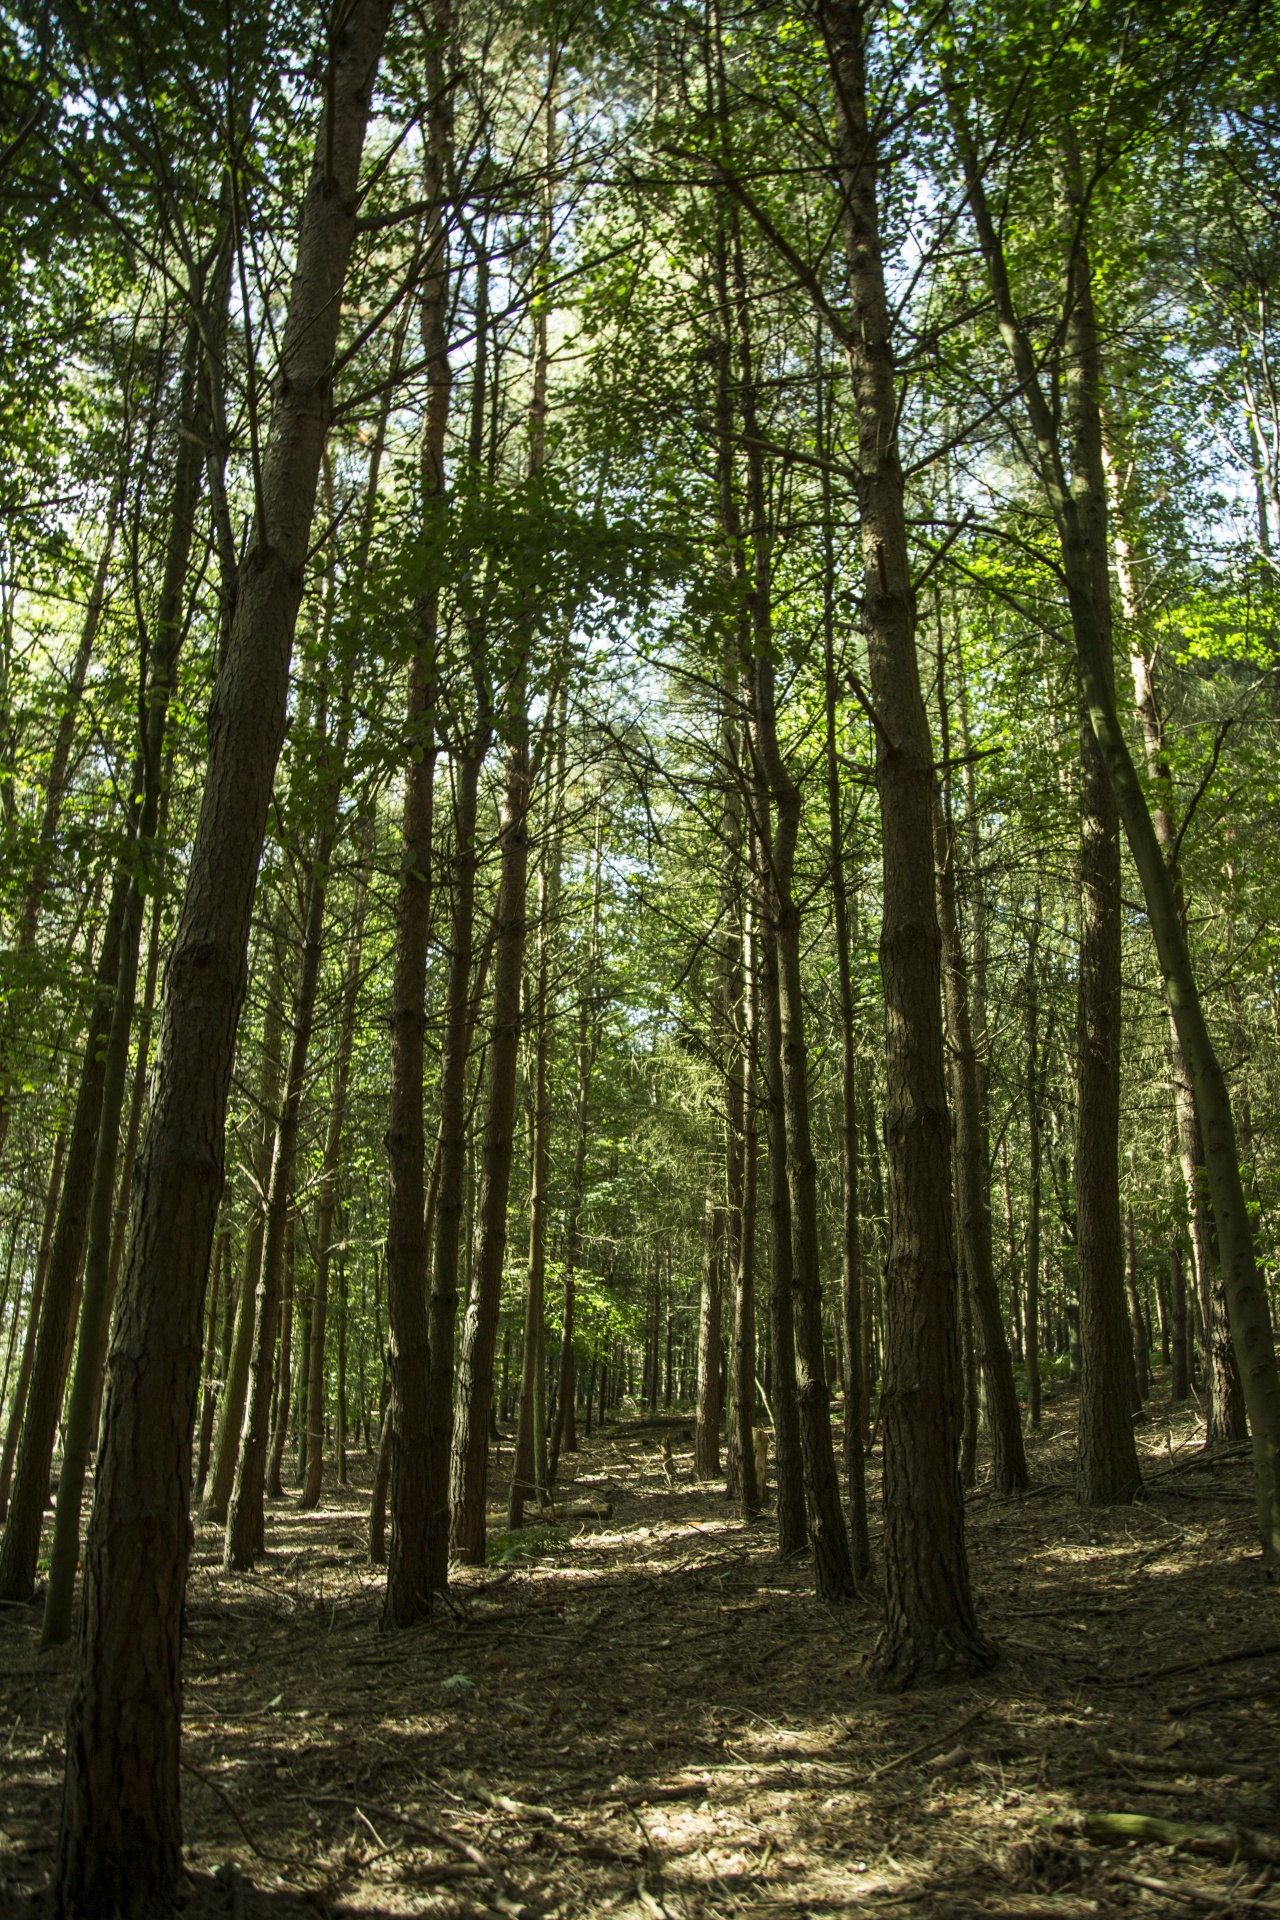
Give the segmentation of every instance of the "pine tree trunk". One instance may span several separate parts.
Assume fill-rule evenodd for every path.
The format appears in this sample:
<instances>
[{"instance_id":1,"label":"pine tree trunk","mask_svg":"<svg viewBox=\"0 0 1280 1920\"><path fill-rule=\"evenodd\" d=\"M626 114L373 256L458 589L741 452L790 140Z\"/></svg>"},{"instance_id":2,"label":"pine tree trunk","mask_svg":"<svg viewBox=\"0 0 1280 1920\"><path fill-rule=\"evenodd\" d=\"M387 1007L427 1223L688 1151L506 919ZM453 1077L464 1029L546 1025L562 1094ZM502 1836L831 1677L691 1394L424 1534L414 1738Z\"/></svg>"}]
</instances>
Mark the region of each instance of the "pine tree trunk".
<instances>
[{"instance_id":1,"label":"pine tree trunk","mask_svg":"<svg viewBox=\"0 0 1280 1920\"><path fill-rule=\"evenodd\" d=\"M231 1287L230 1251L227 1233L223 1232L215 1238L210 1284L205 1353L202 1369L203 1388L198 1433L194 1493L199 1497L207 1476L219 1382L217 1375L219 1321L226 1318L226 1299Z\"/></svg>"},{"instance_id":2,"label":"pine tree trunk","mask_svg":"<svg viewBox=\"0 0 1280 1920\"><path fill-rule=\"evenodd\" d=\"M77 716L106 601L114 543L125 496L127 457L109 501L102 545L76 651L67 676L66 692L49 764L35 858L22 903L13 951L16 958L34 948L66 790ZM0 1070L0 1155L6 1144L12 1110L8 1071ZM6 1015L2 1044L4 1057L11 1054L23 1018L10 1007ZM0 1518L4 1512L4 1500L0 1497Z\"/></svg>"},{"instance_id":3,"label":"pine tree trunk","mask_svg":"<svg viewBox=\"0 0 1280 1920\"><path fill-rule=\"evenodd\" d=\"M254 1342L257 1294L265 1230L264 1201L256 1204L247 1234L236 1303L236 1315L212 1465L201 1508L201 1522L225 1525L238 1457ZM286 944L283 896L271 934L272 954L266 989L261 1060L255 1106L260 1119L250 1167L252 1192L265 1197L269 1185L273 1144L278 1121L283 1075L282 1047L285 997L291 990L286 971Z\"/></svg>"},{"instance_id":4,"label":"pine tree trunk","mask_svg":"<svg viewBox=\"0 0 1280 1920\"><path fill-rule=\"evenodd\" d=\"M477 1244L474 1275L460 1342L450 1480L452 1545L465 1563L483 1565L486 1557L486 1514L489 1420L493 1394L493 1365L507 1234L507 1208L513 1155L525 932L528 829L529 747L523 664L514 675L507 697L504 785L499 831L500 869L481 1168L477 1209Z\"/></svg>"},{"instance_id":5,"label":"pine tree trunk","mask_svg":"<svg viewBox=\"0 0 1280 1920\"><path fill-rule=\"evenodd\" d=\"M292 1409L295 1302L294 1293L296 1237L296 1214L290 1205L285 1229L279 1310L279 1334L274 1354L274 1376L270 1444L265 1475L265 1496L277 1499L284 1498L282 1468ZM266 1551L264 1538L258 1551Z\"/></svg>"},{"instance_id":6,"label":"pine tree trunk","mask_svg":"<svg viewBox=\"0 0 1280 1920\"><path fill-rule=\"evenodd\" d=\"M25 1602L33 1597L43 1513L48 1500L52 1458L79 1302L79 1285L87 1235L106 1063L129 882L122 869L114 884L96 975L76 1105L68 1141L57 1224L52 1245L0 1559L0 1601Z\"/></svg>"},{"instance_id":7,"label":"pine tree trunk","mask_svg":"<svg viewBox=\"0 0 1280 1920\"><path fill-rule=\"evenodd\" d=\"M713 1121L708 1145L702 1283L699 1299L696 1398L694 1437L694 1472L699 1479L710 1480L720 1476L721 1364L724 1238L725 1210L719 1195L722 1172L723 1151L720 1122Z\"/></svg>"},{"instance_id":8,"label":"pine tree trunk","mask_svg":"<svg viewBox=\"0 0 1280 1920\"><path fill-rule=\"evenodd\" d=\"M807 1538L803 1460L797 1396L793 1314L792 1246L781 1054L781 1027L775 943L761 932L757 942L758 990L765 1073L763 1096L768 1154L770 1273L770 1353L778 1547L783 1558L803 1552ZM756 838L757 881L765 858Z\"/></svg>"},{"instance_id":9,"label":"pine tree trunk","mask_svg":"<svg viewBox=\"0 0 1280 1920\"><path fill-rule=\"evenodd\" d=\"M1255 1472L1258 1528L1265 1563L1280 1563L1280 1387L1268 1296L1258 1266L1240 1169L1230 1093L1206 1021L1170 875L1115 704L1101 614L1096 603L1089 542L1063 468L1053 414L1040 386L1035 353L1015 309L1001 243L966 129L958 126L968 193L1002 334L1010 351L1032 431L1038 475L1054 515L1063 564L1083 706L1115 794L1141 884L1163 982L1190 1073L1205 1150L1211 1202L1218 1229L1231 1332L1249 1417Z\"/></svg>"},{"instance_id":10,"label":"pine tree trunk","mask_svg":"<svg viewBox=\"0 0 1280 1920\"><path fill-rule=\"evenodd\" d=\"M585 969L579 988L577 1048L577 1080L575 1093L573 1151L566 1205L564 1237L563 1327L558 1370L557 1406L551 1441L550 1478L554 1487L560 1452L578 1452L575 1418L576 1374L575 1329L575 1280L579 1256L581 1212L585 1193L588 1118L592 1077L602 1033L602 1018L595 1003L603 872L603 812L597 812L591 919Z\"/></svg>"},{"instance_id":11,"label":"pine tree trunk","mask_svg":"<svg viewBox=\"0 0 1280 1920\"><path fill-rule=\"evenodd\" d=\"M555 771L547 797L547 834L540 887L537 969L532 1016L534 1029L530 1161L530 1232L518 1426L509 1495L508 1525L513 1530L523 1527L525 1503L532 1497L541 1507L548 1492L545 1421L545 1300L551 1135L550 1076L554 1040L555 998L552 978L563 852L562 810L565 778L566 697L563 687L558 697L553 748Z\"/></svg>"},{"instance_id":12,"label":"pine tree trunk","mask_svg":"<svg viewBox=\"0 0 1280 1920\"><path fill-rule=\"evenodd\" d=\"M478 721L476 732L455 757L455 796L449 955L445 1000L440 1089L439 1177L435 1215L429 1329L430 1368L427 1447L428 1497L426 1569L431 1591L440 1591L447 1584L449 1551L449 1474L453 1424L454 1349L458 1307L460 1255L467 1186L467 1071L473 1032L472 985L477 857L476 839L479 780L490 737L489 725Z\"/></svg>"},{"instance_id":13,"label":"pine tree trunk","mask_svg":"<svg viewBox=\"0 0 1280 1920\"><path fill-rule=\"evenodd\" d=\"M1223 1285L1218 1273L1203 1144L1191 1079L1171 1008L1169 1012L1169 1052L1180 1165L1191 1228L1191 1245L1196 1294L1205 1318L1210 1364L1207 1370L1206 1446L1244 1440L1247 1432L1243 1396L1232 1344ZM1184 894L1178 864L1179 839L1174 824L1175 802L1161 714L1141 626L1132 556L1123 523L1123 505L1113 464L1104 439L1101 456L1108 493L1109 519L1121 607L1128 630L1130 668L1148 775L1156 791L1151 821L1170 872L1183 937L1187 930Z\"/></svg>"},{"instance_id":14,"label":"pine tree trunk","mask_svg":"<svg viewBox=\"0 0 1280 1920\"><path fill-rule=\"evenodd\" d=\"M286 709L289 660L305 569L320 458L332 403L330 380L347 260L355 232L360 160L388 12L386 0L354 0L330 42L331 82L306 199L280 356L282 372L260 469L263 520L255 526L239 572L234 616L210 718L207 772L182 911L169 959L148 1126L140 1156L131 1240L111 1351L94 1509L84 1556L85 1586L51 1905L56 1915L121 1912L124 1920L170 1898L182 1873L179 1751L182 1601L189 1548L188 1507L203 1298L222 1178L225 1120L254 891Z\"/></svg>"},{"instance_id":15,"label":"pine tree trunk","mask_svg":"<svg viewBox=\"0 0 1280 1920\"><path fill-rule=\"evenodd\" d=\"M942 935L944 988L951 1071L957 1221L967 1284L983 1371L992 1451L992 1491L1002 1497L1028 1486L1028 1473L1015 1383L992 1256L991 1227L978 1065L970 1018L969 972L960 932L956 901L954 830L940 805L935 804L935 847L938 917ZM949 751L944 737L944 760Z\"/></svg>"},{"instance_id":16,"label":"pine tree trunk","mask_svg":"<svg viewBox=\"0 0 1280 1920\"><path fill-rule=\"evenodd\" d=\"M1024 1344L1029 1422L1034 1430L1039 1425L1041 1413L1040 1349L1041 1189L1041 1070L1038 1057L1039 1042L1038 957L1041 906L1039 892L1035 897L1029 936L1025 988L1026 1036L1027 1041L1025 1091L1028 1119L1028 1204Z\"/></svg>"},{"instance_id":17,"label":"pine tree trunk","mask_svg":"<svg viewBox=\"0 0 1280 1920\"><path fill-rule=\"evenodd\" d=\"M958 1458L961 1401L950 1173L950 1136L945 1086L933 848L934 756L921 692L897 428L897 393L879 227L877 175L883 168L874 122L867 111L861 0L825 0L821 11L839 103L839 159L852 311L846 342L857 416L859 503L866 586L864 610L875 718L883 851L883 907L880 950L887 1033L885 1132L888 1234L885 1267L885 1347L881 1413L884 1461L886 1619L872 1665L882 1686L984 1671L996 1656L976 1623L971 1597Z\"/></svg>"},{"instance_id":18,"label":"pine tree trunk","mask_svg":"<svg viewBox=\"0 0 1280 1920\"><path fill-rule=\"evenodd\" d=\"M1175 1242L1170 1249L1171 1339L1171 1363L1170 1402L1176 1405L1184 1404L1188 1397L1190 1385L1187 1298L1183 1260L1180 1246Z\"/></svg>"},{"instance_id":19,"label":"pine tree trunk","mask_svg":"<svg viewBox=\"0 0 1280 1920\"><path fill-rule=\"evenodd\" d=\"M408 689L401 870L397 898L388 1133L389 1190L387 1288L392 1421L391 1542L383 1620L386 1628L411 1626L430 1608L431 1580L427 1560L429 1514L428 1287L423 1094L425 986L432 894L432 848L438 685L438 582L433 576L419 600L417 644ZM427 365L427 400L420 445L420 481L425 525L432 529L443 507L446 485L444 455L451 386L447 332L450 283L445 188L452 134L452 90L443 78L453 20L449 0L435 0L427 49L426 190L431 206L425 240L427 255L420 328Z\"/></svg>"},{"instance_id":20,"label":"pine tree trunk","mask_svg":"<svg viewBox=\"0 0 1280 1920\"><path fill-rule=\"evenodd\" d=\"M1084 1505L1112 1504L1131 1500L1141 1483L1130 1413L1134 1384L1124 1280L1124 1252L1119 1193L1121 965L1121 890L1119 817L1115 795L1086 713L1081 716L1079 968L1077 1010L1077 1094L1075 1170L1082 1372L1077 1461L1077 1495ZM1091 598L1099 628L1099 647L1111 694L1112 646L1106 516L1099 405L1100 372L1089 282L1089 265L1081 241L1073 242L1072 291L1066 342L1066 426L1072 461L1071 489L1087 551Z\"/></svg>"},{"instance_id":21,"label":"pine tree trunk","mask_svg":"<svg viewBox=\"0 0 1280 1920\"><path fill-rule=\"evenodd\" d=\"M46 1194L37 1259L22 1349L0 1464L0 1522L7 1517L13 1468L25 1412L57 1216L69 1128L65 1120L55 1141Z\"/></svg>"},{"instance_id":22,"label":"pine tree trunk","mask_svg":"<svg viewBox=\"0 0 1280 1920\"><path fill-rule=\"evenodd\" d=\"M291 1041L273 1150L264 1221L262 1260L257 1282L253 1352L248 1398L224 1544L224 1567L228 1572L249 1570L265 1552L264 1500L271 1443L271 1401L280 1306L280 1284L290 1223L301 1108L321 968L326 894L335 835L341 760L339 755L325 818L318 834L306 889L299 970L291 1011ZM288 1401L286 1393L280 1422L288 1421Z\"/></svg>"},{"instance_id":23,"label":"pine tree trunk","mask_svg":"<svg viewBox=\"0 0 1280 1920\"><path fill-rule=\"evenodd\" d=\"M306 1474L298 1503L300 1510L315 1510L322 1492L325 1364L332 1231L337 1199L337 1185L360 984L360 971L375 820L371 809L361 833L355 890L332 1073L330 1111L320 1180L309 1348L307 1353L309 1422L306 1453ZM345 1382L339 1396L337 1449L341 1457L344 1448ZM345 1484L345 1465L340 1478Z\"/></svg>"}]
</instances>

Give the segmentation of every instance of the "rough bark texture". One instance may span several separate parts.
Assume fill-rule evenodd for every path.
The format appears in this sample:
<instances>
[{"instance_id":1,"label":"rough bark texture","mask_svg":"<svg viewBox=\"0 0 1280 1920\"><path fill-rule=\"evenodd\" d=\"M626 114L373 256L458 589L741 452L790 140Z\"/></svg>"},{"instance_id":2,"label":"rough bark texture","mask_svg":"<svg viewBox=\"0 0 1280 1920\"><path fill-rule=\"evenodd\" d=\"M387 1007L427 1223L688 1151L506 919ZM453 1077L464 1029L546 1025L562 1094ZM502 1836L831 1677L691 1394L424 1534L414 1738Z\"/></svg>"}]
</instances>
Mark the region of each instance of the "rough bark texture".
<instances>
[{"instance_id":1,"label":"rough bark texture","mask_svg":"<svg viewBox=\"0 0 1280 1920\"><path fill-rule=\"evenodd\" d=\"M238 576L235 612L210 717L207 773L182 912L169 959L148 1126L139 1161L130 1248L111 1348L97 1488L87 1546L76 1681L68 1718L65 1785L50 1904L60 1915L160 1913L181 1884L180 1726L182 1601L188 1557L191 1454L204 1291L222 1176L226 1106L244 986L248 931L274 773L284 727L290 651L304 576L321 454L332 405L331 374L347 261L355 230L358 178L370 100L387 22L387 0L355 0L331 42L331 84L305 200L275 406L260 473L263 519L255 528Z\"/></svg>"},{"instance_id":2,"label":"rough bark texture","mask_svg":"<svg viewBox=\"0 0 1280 1920\"><path fill-rule=\"evenodd\" d=\"M1141 1483L1130 1413L1133 1390L1132 1346L1127 1323L1119 1181L1121 978L1121 891L1119 815L1115 795L1088 716L1081 713L1079 969L1077 988L1077 1087L1075 1171L1081 1346L1081 1389L1076 1488L1083 1504L1100 1505L1131 1500ZM1067 331L1066 423L1071 455L1071 491L1084 541L1103 670L1112 692L1112 632L1099 401L1100 370L1089 283L1089 265L1081 238L1074 238Z\"/></svg>"},{"instance_id":3,"label":"rough bark texture","mask_svg":"<svg viewBox=\"0 0 1280 1920\"><path fill-rule=\"evenodd\" d=\"M408 1627L430 1608L431 1582L427 1564L428 1516L428 1341L423 1072L425 974L430 931L432 838L436 743L438 584L430 579L418 605L418 641L410 672L405 733L407 745L391 1020L391 1060L388 1134L389 1176L387 1286L392 1426L391 1539L383 1622L385 1627ZM428 381L420 454L422 511L429 527L441 509L445 489L444 448L450 393L447 328L449 283L444 185L452 131L452 94L443 74L453 19L449 0L433 7L427 50L426 194L430 204L421 327Z\"/></svg>"},{"instance_id":4,"label":"rough bark texture","mask_svg":"<svg viewBox=\"0 0 1280 1920\"><path fill-rule=\"evenodd\" d=\"M933 846L933 756L915 651L915 618L896 427L897 394L879 229L876 132L867 110L862 9L857 0L826 0L821 13L837 97L839 158L852 310L846 343L857 415L859 496L866 589L864 610L877 738L877 777L883 837L883 910L880 952L886 1019L886 1173L885 1343L883 1409L886 1623L874 1659L874 1676L885 1686L984 1671L996 1656L976 1623L970 1588L958 1459L960 1405L955 1264L951 1240L950 1143L945 1087Z\"/></svg>"}]
</instances>

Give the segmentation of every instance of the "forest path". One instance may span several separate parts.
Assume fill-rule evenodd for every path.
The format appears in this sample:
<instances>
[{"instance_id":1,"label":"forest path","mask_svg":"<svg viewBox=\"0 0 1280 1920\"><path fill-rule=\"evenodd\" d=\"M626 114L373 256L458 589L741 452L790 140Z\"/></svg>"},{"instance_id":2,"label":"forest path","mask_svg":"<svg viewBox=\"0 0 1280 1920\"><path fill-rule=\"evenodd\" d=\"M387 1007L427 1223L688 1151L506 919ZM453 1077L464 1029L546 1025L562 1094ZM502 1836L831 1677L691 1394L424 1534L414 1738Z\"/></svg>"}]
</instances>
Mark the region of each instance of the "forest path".
<instances>
[{"instance_id":1,"label":"forest path","mask_svg":"<svg viewBox=\"0 0 1280 1920\"><path fill-rule=\"evenodd\" d=\"M571 1461L565 1502L612 1503L610 1518L530 1533L531 1553L458 1577L453 1608L400 1637L379 1633L382 1576L366 1564L368 1457L352 1455L354 1485L308 1515L271 1503L268 1560L252 1578L223 1575L218 1534L198 1533L189 1596L185 1744L190 1913L293 1920L300 1914L593 1916L656 1920L738 1915L1050 1916L1231 1910L1232 1891L1266 1901L1258 1868L1129 1846L1103 1849L1047 1829L1067 1809L1119 1810L1280 1830L1280 1590L1259 1576L1243 1462L1164 1474L1140 1505L1101 1513L1076 1508L1069 1483L1073 1399L1056 1394L1033 1446L1034 1492L1006 1502L972 1497L970 1543L982 1617L1003 1646L1003 1664L981 1683L887 1698L871 1693L859 1673L877 1633L873 1607L829 1608L815 1601L808 1564L777 1561L769 1520L744 1530L717 1486L693 1484L687 1424L634 1423L593 1436ZM0 1611L0 1910L18 1913L45 1877L57 1813L70 1653L38 1654L38 1608ZM1191 1429L1181 1415L1142 1428L1149 1469L1193 1458ZM504 1443L491 1486L498 1514L511 1447ZM1111 1758L1140 1751L1165 1773ZM1179 1887L1181 1898L1134 1884L1143 1878ZM673 1438L673 1478L662 1458L663 1434Z\"/></svg>"}]
</instances>

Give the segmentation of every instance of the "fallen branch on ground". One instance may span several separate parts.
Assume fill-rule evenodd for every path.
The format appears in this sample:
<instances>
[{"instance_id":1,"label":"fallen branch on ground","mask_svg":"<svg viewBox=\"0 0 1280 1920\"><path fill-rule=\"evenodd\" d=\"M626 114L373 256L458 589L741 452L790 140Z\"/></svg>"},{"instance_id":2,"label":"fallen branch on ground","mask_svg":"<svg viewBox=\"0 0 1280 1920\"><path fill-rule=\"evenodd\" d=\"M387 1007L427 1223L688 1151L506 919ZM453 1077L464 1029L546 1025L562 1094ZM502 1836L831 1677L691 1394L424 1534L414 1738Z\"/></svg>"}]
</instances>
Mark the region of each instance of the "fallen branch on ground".
<instances>
[{"instance_id":1,"label":"fallen branch on ground","mask_svg":"<svg viewBox=\"0 0 1280 1920\"><path fill-rule=\"evenodd\" d=\"M1225 1909L1234 1912L1277 1914L1280 1910L1275 1904L1237 1894L1171 1882L1154 1876L1133 1874L1121 1871L1112 1876L1118 1883L1130 1885L1198 1906L1203 1906L1220 1913Z\"/></svg>"},{"instance_id":2,"label":"fallen branch on ground","mask_svg":"<svg viewBox=\"0 0 1280 1920\"><path fill-rule=\"evenodd\" d=\"M988 1709L985 1704L964 1721L949 1731L938 1733L893 1759L873 1769L866 1777L867 1784L922 1756L926 1755L957 1741L959 1737L985 1715Z\"/></svg>"},{"instance_id":3,"label":"fallen branch on ground","mask_svg":"<svg viewBox=\"0 0 1280 1920\"><path fill-rule=\"evenodd\" d=\"M1171 1847L1212 1858L1256 1860L1280 1865L1280 1837L1241 1827L1189 1825L1127 1812L1077 1812L1062 1816L1051 1822L1057 1830L1075 1833L1099 1844L1132 1841Z\"/></svg>"},{"instance_id":4,"label":"fallen branch on ground","mask_svg":"<svg viewBox=\"0 0 1280 1920\"><path fill-rule=\"evenodd\" d=\"M1269 1642L1261 1645L1194 1660L1183 1661L1152 1669L1145 1669L1129 1675L1116 1677L1093 1675L1086 1677L1100 1684L1119 1687L1141 1684L1154 1680L1215 1668L1243 1661L1273 1657L1280 1654L1280 1642Z\"/></svg>"}]
</instances>

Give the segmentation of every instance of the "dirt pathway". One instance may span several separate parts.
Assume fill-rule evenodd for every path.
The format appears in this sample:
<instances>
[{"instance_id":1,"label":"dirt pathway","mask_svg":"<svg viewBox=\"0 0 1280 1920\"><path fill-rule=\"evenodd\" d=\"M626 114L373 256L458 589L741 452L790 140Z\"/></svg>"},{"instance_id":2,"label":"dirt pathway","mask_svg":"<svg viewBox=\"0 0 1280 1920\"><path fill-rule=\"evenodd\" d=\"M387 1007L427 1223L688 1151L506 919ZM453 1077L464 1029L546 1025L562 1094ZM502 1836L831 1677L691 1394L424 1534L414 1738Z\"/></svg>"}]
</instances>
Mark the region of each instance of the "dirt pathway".
<instances>
[{"instance_id":1,"label":"dirt pathway","mask_svg":"<svg viewBox=\"0 0 1280 1920\"><path fill-rule=\"evenodd\" d=\"M1076 1508L1069 1483L1072 1403L1058 1397L1034 1453L1035 1492L1005 1503L972 1497L971 1544L984 1619L1003 1647L1003 1665L981 1684L889 1698L870 1693L860 1673L877 1631L872 1608L828 1609L814 1599L807 1565L777 1562L768 1521L744 1530L717 1488L692 1484L689 1440L676 1425L670 1476L657 1427L611 1430L578 1455L570 1499L611 1506L609 1518L535 1530L511 1559L459 1577L451 1607L421 1629L391 1639L378 1632L382 1580L366 1563L366 1485L335 1493L315 1515L272 1504L268 1563L251 1579L221 1574L219 1538L199 1535L189 1598L185 1760L192 1912L233 1915L359 1914L617 1916L617 1920L892 1913L896 1916L1138 1914L1272 1911L1264 1867L1122 1842L1102 1847L1053 1825L1071 1811L1109 1810L1280 1831L1280 1591L1258 1573L1244 1463L1198 1466L1187 1430L1144 1429L1154 1479L1143 1503L1099 1515ZM18 1913L46 1875L57 1809L70 1655L38 1655L38 1610L0 1611L0 1909Z\"/></svg>"}]
</instances>

